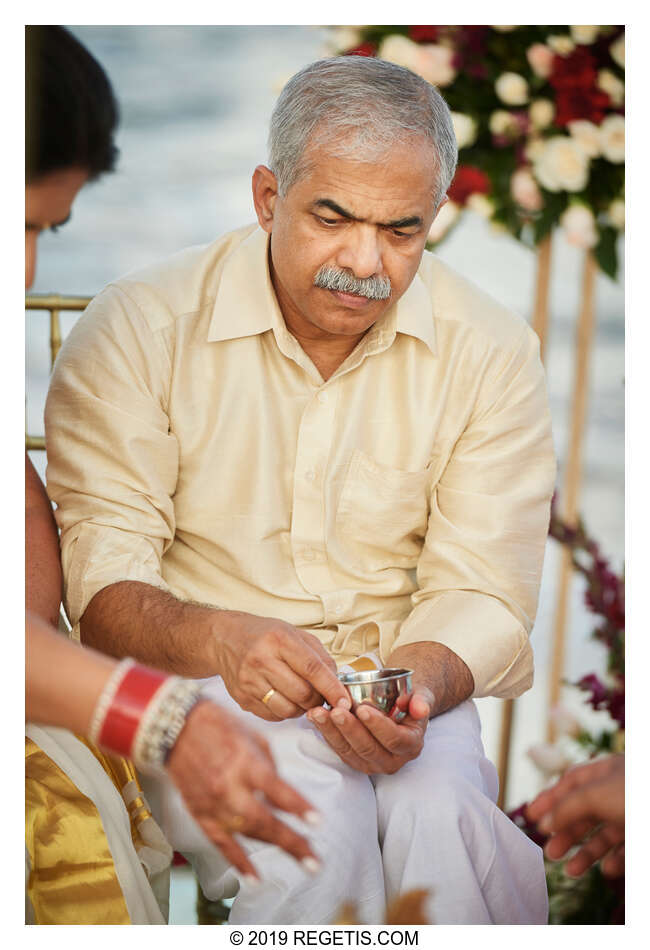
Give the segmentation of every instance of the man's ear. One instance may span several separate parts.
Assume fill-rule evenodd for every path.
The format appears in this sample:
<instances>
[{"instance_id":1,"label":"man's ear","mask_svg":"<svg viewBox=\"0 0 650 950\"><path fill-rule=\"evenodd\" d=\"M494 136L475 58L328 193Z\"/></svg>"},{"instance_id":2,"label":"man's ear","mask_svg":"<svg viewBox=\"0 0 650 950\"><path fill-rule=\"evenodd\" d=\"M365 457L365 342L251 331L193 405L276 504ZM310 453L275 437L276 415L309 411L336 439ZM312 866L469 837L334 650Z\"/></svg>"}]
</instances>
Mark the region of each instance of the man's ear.
<instances>
[{"instance_id":1,"label":"man's ear","mask_svg":"<svg viewBox=\"0 0 650 950\"><path fill-rule=\"evenodd\" d=\"M271 170L262 164L255 168L252 179L252 192L255 209L260 226L268 233L272 231L275 203L278 196L278 190L277 179Z\"/></svg>"}]
</instances>

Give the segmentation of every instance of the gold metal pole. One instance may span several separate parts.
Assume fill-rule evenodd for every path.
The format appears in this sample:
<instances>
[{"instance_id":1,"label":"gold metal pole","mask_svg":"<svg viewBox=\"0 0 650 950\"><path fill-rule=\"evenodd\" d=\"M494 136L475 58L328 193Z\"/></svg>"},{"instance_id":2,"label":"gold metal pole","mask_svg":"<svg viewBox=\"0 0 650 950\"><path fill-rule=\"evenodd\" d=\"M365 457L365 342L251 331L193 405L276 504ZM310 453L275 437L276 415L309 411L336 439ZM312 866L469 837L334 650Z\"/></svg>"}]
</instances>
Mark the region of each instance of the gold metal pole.
<instances>
[{"instance_id":1,"label":"gold metal pole","mask_svg":"<svg viewBox=\"0 0 650 950\"><path fill-rule=\"evenodd\" d=\"M532 323L532 327L540 339L540 355L543 362L544 360L549 318L549 307L548 303L551 271L551 245L552 239L550 232L538 245L537 256L537 268L534 307Z\"/></svg>"},{"instance_id":2,"label":"gold metal pole","mask_svg":"<svg viewBox=\"0 0 650 950\"><path fill-rule=\"evenodd\" d=\"M44 436L33 436L26 433L25 442L25 447L26 451L41 450L45 450L45 440Z\"/></svg>"},{"instance_id":3,"label":"gold metal pole","mask_svg":"<svg viewBox=\"0 0 650 950\"><path fill-rule=\"evenodd\" d=\"M62 339L59 314L59 309L52 309L50 312L50 340L51 362L51 367L53 368L56 358L62 344Z\"/></svg>"},{"instance_id":4,"label":"gold metal pole","mask_svg":"<svg viewBox=\"0 0 650 950\"><path fill-rule=\"evenodd\" d=\"M582 289L582 297L575 342L575 367L571 419L563 492L560 498L562 516L569 525L576 526L578 517L578 506L582 468L582 450L588 391L588 371L593 339L595 316L595 281L597 270L595 259L590 251L585 256ZM547 724L547 736L549 741L554 741L556 733L550 712L558 703L564 669L565 647L565 634L572 569L571 554L567 548L563 548L559 572L558 596L553 634L553 648L549 695L549 717Z\"/></svg>"},{"instance_id":5,"label":"gold metal pole","mask_svg":"<svg viewBox=\"0 0 650 950\"><path fill-rule=\"evenodd\" d=\"M92 298L87 296L83 297L54 294L31 294L26 296L25 301L25 308L28 310L53 310L80 311L84 310Z\"/></svg>"},{"instance_id":6,"label":"gold metal pole","mask_svg":"<svg viewBox=\"0 0 650 950\"><path fill-rule=\"evenodd\" d=\"M551 254L552 238L550 232L539 244L537 250L537 261L532 328L540 338L540 358L544 361L549 319L549 295L551 272ZM506 802L514 716L514 699L503 700L501 711L501 726L498 755L498 768L499 786L498 807L504 809Z\"/></svg>"},{"instance_id":7,"label":"gold metal pole","mask_svg":"<svg viewBox=\"0 0 650 950\"><path fill-rule=\"evenodd\" d=\"M497 804L500 809L505 808L509 770L509 763L511 748L514 711L514 700L508 699L502 702L501 730L499 743L498 766L499 790Z\"/></svg>"}]
</instances>

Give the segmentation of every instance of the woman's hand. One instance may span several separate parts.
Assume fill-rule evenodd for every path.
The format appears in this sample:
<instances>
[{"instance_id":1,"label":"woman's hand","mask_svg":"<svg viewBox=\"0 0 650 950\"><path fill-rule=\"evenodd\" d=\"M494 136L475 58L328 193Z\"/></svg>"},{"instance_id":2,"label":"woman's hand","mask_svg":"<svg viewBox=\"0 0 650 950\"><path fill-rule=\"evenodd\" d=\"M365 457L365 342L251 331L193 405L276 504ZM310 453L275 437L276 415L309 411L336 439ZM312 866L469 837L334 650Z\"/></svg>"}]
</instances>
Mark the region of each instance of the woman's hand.
<instances>
[{"instance_id":1,"label":"woman's hand","mask_svg":"<svg viewBox=\"0 0 650 950\"><path fill-rule=\"evenodd\" d=\"M258 878L255 868L234 835L241 834L277 845L303 864L310 873L318 871L319 863L305 838L293 831L272 813L273 807L294 814L311 824L318 824L319 816L302 796L278 777L267 742L214 703L202 700L192 709L168 759L167 770L182 795L189 810L204 832L241 873Z\"/></svg>"}]
</instances>

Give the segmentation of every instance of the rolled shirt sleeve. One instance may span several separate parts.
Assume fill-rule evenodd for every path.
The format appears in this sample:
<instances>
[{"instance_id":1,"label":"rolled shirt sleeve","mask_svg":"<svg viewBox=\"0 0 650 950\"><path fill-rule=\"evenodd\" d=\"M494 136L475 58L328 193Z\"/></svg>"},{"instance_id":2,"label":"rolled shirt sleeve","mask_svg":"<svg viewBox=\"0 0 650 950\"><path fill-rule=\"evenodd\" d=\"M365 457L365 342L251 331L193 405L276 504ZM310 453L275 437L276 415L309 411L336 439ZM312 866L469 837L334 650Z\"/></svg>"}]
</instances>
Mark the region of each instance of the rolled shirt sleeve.
<instances>
[{"instance_id":1,"label":"rolled shirt sleeve","mask_svg":"<svg viewBox=\"0 0 650 950\"><path fill-rule=\"evenodd\" d=\"M167 410L170 363L165 328L152 329L134 302L121 288L109 287L93 301L67 337L54 370L45 410L48 492L57 509L65 583L64 602L71 623L76 626L93 596L105 586L124 580L140 581L166 588L161 572L161 557L174 538L175 524L172 499L178 475L178 445L170 430Z\"/></svg>"},{"instance_id":2,"label":"rolled shirt sleeve","mask_svg":"<svg viewBox=\"0 0 650 950\"><path fill-rule=\"evenodd\" d=\"M465 662L474 677L474 697L491 695L505 698L519 695L533 684L533 660L529 637L535 616L556 470L546 392L537 336L526 326L517 347L498 362L486 377L474 411L433 490L425 542L417 566L418 589L412 596L413 609L401 627L393 648L411 643L432 640L447 646Z\"/></svg>"}]
</instances>

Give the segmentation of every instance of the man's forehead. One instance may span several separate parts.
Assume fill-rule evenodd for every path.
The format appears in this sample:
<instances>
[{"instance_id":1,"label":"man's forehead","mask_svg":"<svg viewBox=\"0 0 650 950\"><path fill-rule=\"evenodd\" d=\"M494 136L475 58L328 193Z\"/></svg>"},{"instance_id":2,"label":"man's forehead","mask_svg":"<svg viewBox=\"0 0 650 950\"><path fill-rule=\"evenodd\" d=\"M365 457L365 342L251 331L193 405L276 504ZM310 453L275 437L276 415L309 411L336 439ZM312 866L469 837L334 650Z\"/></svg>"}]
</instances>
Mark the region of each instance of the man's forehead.
<instances>
[{"instance_id":1,"label":"man's forehead","mask_svg":"<svg viewBox=\"0 0 650 950\"><path fill-rule=\"evenodd\" d=\"M363 207L381 202L388 212L391 207L390 217L401 218L421 213L423 203L428 204L436 194L437 175L430 151L424 149L414 154L407 148L398 146L386 152L374 161L364 156L355 158L339 155L329 149L319 148L306 151L301 167L301 173L289 190L297 187L306 203L330 202L330 206L337 205L358 217L364 217Z\"/></svg>"}]
</instances>

